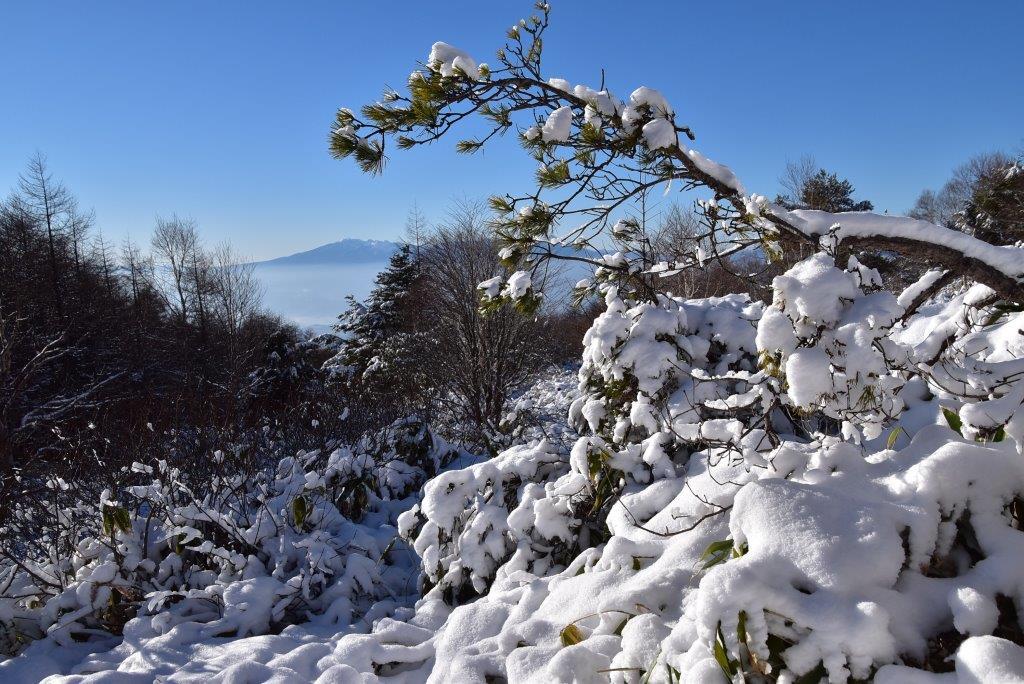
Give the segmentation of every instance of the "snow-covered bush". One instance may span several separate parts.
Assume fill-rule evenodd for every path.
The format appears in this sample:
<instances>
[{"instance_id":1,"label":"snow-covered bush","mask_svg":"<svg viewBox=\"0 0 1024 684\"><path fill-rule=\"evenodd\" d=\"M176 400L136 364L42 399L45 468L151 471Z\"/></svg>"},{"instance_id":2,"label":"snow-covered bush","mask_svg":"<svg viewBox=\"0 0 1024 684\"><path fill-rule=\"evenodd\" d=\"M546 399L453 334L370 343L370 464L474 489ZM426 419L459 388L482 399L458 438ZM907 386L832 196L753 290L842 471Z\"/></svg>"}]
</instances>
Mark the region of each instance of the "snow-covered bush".
<instances>
[{"instance_id":1,"label":"snow-covered bush","mask_svg":"<svg viewBox=\"0 0 1024 684\"><path fill-rule=\"evenodd\" d=\"M899 415L903 405L899 395L905 379L897 371L906 363L908 352L888 337L891 328L903 311L895 296L881 288L881 279L877 272L862 266L851 256L847 270L837 268L830 254L821 252L799 263L773 282L774 298L758 325L757 344L762 367L782 384L788 404L803 412L818 411L825 416L842 422L844 432L860 439L860 429L869 438L877 437L885 424Z\"/></svg>"},{"instance_id":2,"label":"snow-covered bush","mask_svg":"<svg viewBox=\"0 0 1024 684\"><path fill-rule=\"evenodd\" d=\"M96 525L83 532L70 557L34 559L0 565L0 619L13 652L26 640L47 636L61 642L104 634L120 634L125 623L137 614L155 615L152 624L163 633L184 621L203 622L208 635L258 634L316 617L321 623L347 626L385 599L396 607L413 588L396 585L388 567L406 563L396 545L395 502L407 498L458 452L433 435L423 423L409 418L330 453L301 452L252 477L222 469L207 481L186 482L181 472L161 460L155 467L137 463L133 468L144 483L128 487L117 502L105 491L97 507L78 504L76 514L92 513ZM213 462L222 464L225 454L217 451Z\"/></svg>"},{"instance_id":3,"label":"snow-covered bush","mask_svg":"<svg viewBox=\"0 0 1024 684\"><path fill-rule=\"evenodd\" d=\"M576 394L569 371L557 371L548 379L536 383L518 399L511 420L523 420L523 414L533 413L532 428L518 430L521 443L502 452L498 457L462 469L446 471L425 485L422 500L399 518L400 533L411 542L422 560L425 588L454 605L486 591L498 567L552 565L552 556L571 557L575 550L568 529L561 530L561 543L558 539L556 515L561 512L565 526L570 511L533 511L532 504L543 497L544 483L553 483L568 471L568 453L574 434L565 426L564 416ZM537 420L537 413L548 419Z\"/></svg>"},{"instance_id":4,"label":"snow-covered bush","mask_svg":"<svg viewBox=\"0 0 1024 684\"><path fill-rule=\"evenodd\" d=\"M514 26L496 67L481 72L432 64L411 77L408 97L393 92L358 116L342 111L331 150L377 172L389 139L403 148L430 143L474 110L491 124L491 134L459 144L468 153L510 129L538 163L536 191L491 199L510 277L483 282L485 308L509 301L530 308L534 276L560 258L590 263L595 274L578 285L580 296L599 293L607 305L585 338L579 394L568 415L580 436L567 457L543 443L521 446L428 483L420 509L402 520L435 587L408 622L425 632L414 637L389 623L370 636L342 640L362 671L398 660L409 678L437 681L764 681L929 680L928 672L955 667L967 682L986 657L1024 658L1024 651L987 634L1024 643L1018 616L1024 579L1012 559L1020 553L1022 392L1020 306L1024 298L1024 252L918 220L860 212L790 211L746 190L732 171L686 146L694 136L659 92L640 86L627 98L541 74L540 48L550 8L542 2L537 15ZM804 257L774 281L772 305L764 308L741 297L688 303L667 295L656 280L756 247L770 260L795 245ZM704 230L675 261L648 265L638 220L625 215L656 182L698 190ZM898 297L854 257L837 267L835 255L878 250L927 258L942 266ZM948 290L960 275L981 284L962 292ZM418 648L400 656L410 637Z\"/></svg>"},{"instance_id":5,"label":"snow-covered bush","mask_svg":"<svg viewBox=\"0 0 1024 684\"><path fill-rule=\"evenodd\" d=\"M907 369L900 393L903 405L888 439L856 438L822 422L807 422L812 434L795 434L788 419L773 410L773 378L740 367L756 363L754 333L761 308L737 298L681 303L673 315L646 317L654 305L620 306L614 295L588 335L587 354L572 415L582 417L580 445L603 439L612 462L622 462L652 431L631 415L644 396L661 397L652 412L657 430L665 416L676 416L672 440L683 447L669 460L672 472L622 466L617 492L602 525L584 525L588 471L543 443L512 448L495 458L429 482L419 511L402 518L434 587L407 623L381 622L371 635L343 637L333 660L367 672L398 661L413 681L539 680L639 682L770 681L874 679L885 682L930 681L924 670L958 669L969 682L970 673L1024 655L1005 639L1021 640L1015 607L1023 600L1018 559L1023 549L1024 468L1011 435L981 441L959 435L941 409L963 402ZM999 313L990 303L964 321L967 292L933 304L904 322L888 321L881 344L899 346L910 369L930 354L939 334L956 330L942 345L953 355L972 339L983 359L1000 359L1017 353L1021 314ZM793 292L826 274L852 276L816 255L787 273ZM840 315L815 326L817 342L857 318ZM690 350L685 367L658 338L667 334ZM623 394L600 394L605 378L630 381ZM762 425L765 433L755 449L748 442L758 431L743 424ZM667 364L646 375L639 358ZM614 342L600 351L599 332ZM716 419L715 410L738 417Z\"/></svg>"},{"instance_id":6,"label":"snow-covered bush","mask_svg":"<svg viewBox=\"0 0 1024 684\"><path fill-rule=\"evenodd\" d=\"M908 330L907 337L926 332L924 339L918 345L917 361L937 390L950 396L948 410L957 412L960 423L951 415L946 419L967 437L981 441L999 441L1012 436L1020 449L1024 449L1024 333L1024 306L999 300L988 287L976 285L938 306L928 328L918 325L916 330Z\"/></svg>"},{"instance_id":7,"label":"snow-covered bush","mask_svg":"<svg viewBox=\"0 0 1024 684\"><path fill-rule=\"evenodd\" d=\"M547 438L517 446L486 462L443 474L426 485L422 503L402 518L403 535L414 538L429 585L453 605L485 592L498 573L526 571L542 576L564 568L583 551L608 539L606 519L628 488L684 474L691 453L712 443L719 445L714 457L739 458L769 448L765 430L747 428L741 418L756 421L759 412L749 409L759 397L750 387L757 379L754 334L761 307L740 296L685 302L666 297L656 304L626 305L612 286L606 294L607 307L584 337L584 361L580 370L578 392L567 407L570 423L579 435L570 451Z\"/></svg>"}]
</instances>

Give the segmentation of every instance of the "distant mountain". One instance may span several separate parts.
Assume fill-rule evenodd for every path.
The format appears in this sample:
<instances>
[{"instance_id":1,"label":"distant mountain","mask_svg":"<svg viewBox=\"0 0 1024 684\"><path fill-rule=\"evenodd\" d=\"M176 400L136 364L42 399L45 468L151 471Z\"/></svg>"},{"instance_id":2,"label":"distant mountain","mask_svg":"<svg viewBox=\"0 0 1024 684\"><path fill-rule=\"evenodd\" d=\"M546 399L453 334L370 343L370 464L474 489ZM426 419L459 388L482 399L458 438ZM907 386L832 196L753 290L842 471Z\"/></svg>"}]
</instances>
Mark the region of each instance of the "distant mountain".
<instances>
[{"instance_id":1,"label":"distant mountain","mask_svg":"<svg viewBox=\"0 0 1024 684\"><path fill-rule=\"evenodd\" d=\"M377 240L343 239L344 240L323 245L307 251L256 263L260 266L336 265L376 263L385 262L399 248L399 244L391 241Z\"/></svg>"},{"instance_id":2,"label":"distant mountain","mask_svg":"<svg viewBox=\"0 0 1024 684\"><path fill-rule=\"evenodd\" d=\"M291 255L255 263L255 274L262 284L264 292L263 304L270 310L303 327L322 332L329 330L339 314L347 309L346 295L363 301L371 291L376 277L386 266L389 258L400 245L394 241L345 239ZM562 261L548 276L548 297L560 301L567 298L572 285L591 272L590 266L576 261ZM561 255L585 257L595 259L601 255L595 250L577 251L565 246L558 246L553 249Z\"/></svg>"}]
</instances>

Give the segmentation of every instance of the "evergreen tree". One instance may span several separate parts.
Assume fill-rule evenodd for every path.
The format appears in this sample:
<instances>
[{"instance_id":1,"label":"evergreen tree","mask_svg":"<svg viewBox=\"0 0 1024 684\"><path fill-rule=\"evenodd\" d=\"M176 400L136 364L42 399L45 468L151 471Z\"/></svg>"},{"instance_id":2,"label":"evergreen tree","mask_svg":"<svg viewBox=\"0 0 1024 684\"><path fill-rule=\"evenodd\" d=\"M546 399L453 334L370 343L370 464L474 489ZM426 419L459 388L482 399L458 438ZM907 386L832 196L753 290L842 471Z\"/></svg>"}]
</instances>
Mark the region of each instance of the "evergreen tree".
<instances>
[{"instance_id":1,"label":"evergreen tree","mask_svg":"<svg viewBox=\"0 0 1024 684\"><path fill-rule=\"evenodd\" d=\"M1008 245L1024 240L1024 167L1019 159L991 169L975 183L971 196L961 211L955 216L954 224L957 228L993 244Z\"/></svg>"},{"instance_id":2,"label":"evergreen tree","mask_svg":"<svg viewBox=\"0 0 1024 684\"><path fill-rule=\"evenodd\" d=\"M874 205L869 201L854 201L852 195L856 190L850 181L819 168L816 172L802 180L795 192L796 197L788 196L779 196L776 201L788 209L812 209L826 211L833 213L856 211L871 211Z\"/></svg>"},{"instance_id":3,"label":"evergreen tree","mask_svg":"<svg viewBox=\"0 0 1024 684\"><path fill-rule=\"evenodd\" d=\"M786 193L777 196L775 202L788 210L801 209L817 210L835 213L873 210L873 204L868 200L855 201L853 197L855 189L850 181L818 166L812 157L806 156L797 161L788 163L784 174L779 180ZM892 252L865 251L857 255L865 264L880 271L886 279L906 285L915 280L921 274L922 265L905 258L899 260ZM766 272L768 285L773 277L814 253L814 248L784 235L780 241L783 253L778 263ZM848 250L843 250L844 257L849 256Z\"/></svg>"},{"instance_id":4,"label":"evergreen tree","mask_svg":"<svg viewBox=\"0 0 1024 684\"><path fill-rule=\"evenodd\" d=\"M417 331L414 290L420 276L420 266L409 245L405 243L393 254L387 268L377 276L374 288L363 304L350 297L348 310L341 315L335 329L343 339L337 354L327 364L341 375L349 386L365 399L371 396L390 399L389 403L395 406L405 405L417 387L415 361L421 335Z\"/></svg>"}]
</instances>

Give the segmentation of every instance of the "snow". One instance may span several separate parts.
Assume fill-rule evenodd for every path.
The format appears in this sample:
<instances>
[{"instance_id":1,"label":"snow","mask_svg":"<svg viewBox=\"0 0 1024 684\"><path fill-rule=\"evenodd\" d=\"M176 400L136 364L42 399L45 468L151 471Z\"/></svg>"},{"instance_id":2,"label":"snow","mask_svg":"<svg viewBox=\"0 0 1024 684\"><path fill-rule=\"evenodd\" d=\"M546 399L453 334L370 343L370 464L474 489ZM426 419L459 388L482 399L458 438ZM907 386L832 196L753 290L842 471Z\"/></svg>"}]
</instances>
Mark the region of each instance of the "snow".
<instances>
[{"instance_id":1,"label":"snow","mask_svg":"<svg viewBox=\"0 0 1024 684\"><path fill-rule=\"evenodd\" d=\"M956 661L960 684L980 684L984 683L1019 684L1024 681L1024 648L1006 640L990 636L967 639L957 652Z\"/></svg>"},{"instance_id":2,"label":"snow","mask_svg":"<svg viewBox=\"0 0 1024 684\"><path fill-rule=\"evenodd\" d=\"M442 76L449 77L455 75L459 69L471 78L476 78L478 74L478 65L469 54L444 42L435 42L432 47L427 60L428 67L437 70Z\"/></svg>"},{"instance_id":3,"label":"snow","mask_svg":"<svg viewBox=\"0 0 1024 684\"><path fill-rule=\"evenodd\" d=\"M677 136L673 124L666 119L660 118L656 118L645 124L642 129L642 134L649 149L654 150L664 148L673 148L677 143Z\"/></svg>"},{"instance_id":4,"label":"snow","mask_svg":"<svg viewBox=\"0 0 1024 684\"><path fill-rule=\"evenodd\" d=\"M801 262L785 274L774 279L772 285L778 296L785 300L788 306L795 307L795 311L791 309L786 313L796 321L803 318L827 324L835 324L839 320L843 305L843 300L852 301L856 295L856 286L849 274L836 268L831 257L823 253L819 253Z\"/></svg>"},{"instance_id":5,"label":"snow","mask_svg":"<svg viewBox=\"0 0 1024 684\"><path fill-rule=\"evenodd\" d=\"M622 103L610 93L606 90L596 91L589 87L582 85L577 85L573 90L573 94L577 97L587 101L592 107L595 113L605 117L611 117L622 111L623 106Z\"/></svg>"},{"instance_id":6,"label":"snow","mask_svg":"<svg viewBox=\"0 0 1024 684\"><path fill-rule=\"evenodd\" d=\"M716 162L706 157L696 150L690 149L680 142L679 147L694 164L699 169L706 174L740 195L744 195L745 191L744 187L734 172L728 167L722 164Z\"/></svg>"},{"instance_id":7,"label":"snow","mask_svg":"<svg viewBox=\"0 0 1024 684\"><path fill-rule=\"evenodd\" d=\"M515 272L509 277L505 286L508 296L513 300L518 300L527 294L531 287L531 276L529 272L520 270Z\"/></svg>"},{"instance_id":8,"label":"snow","mask_svg":"<svg viewBox=\"0 0 1024 684\"><path fill-rule=\"evenodd\" d=\"M564 142L569 139L573 117L572 109L568 106L563 106L551 112L543 126L541 132L542 139L546 142Z\"/></svg>"},{"instance_id":9,"label":"snow","mask_svg":"<svg viewBox=\"0 0 1024 684\"><path fill-rule=\"evenodd\" d=\"M908 287L901 293L897 299L898 304L904 307L908 306L919 296L938 281L946 272L944 269L930 269L915 283Z\"/></svg>"},{"instance_id":10,"label":"snow","mask_svg":"<svg viewBox=\"0 0 1024 684\"><path fill-rule=\"evenodd\" d=\"M997 596L1021 600L1024 536L1004 514L1004 505L1024 491L1024 468L1013 438L985 443L962 438L945 425L939 398L910 383L901 391L908 408L893 422L908 433L895 450L869 438L860 443L821 433L802 438L783 432L775 445L756 427L718 413L725 406L756 406L774 391L805 393L814 400L843 388L843 372L825 371L829 363L868 368L875 358L858 351L899 341L911 356L928 340L917 318L961 317L965 295L927 305L909 322L891 327L901 306L855 261L842 270L826 255L816 255L780 275L774 302L766 308L739 295L691 302L672 298L637 304L606 288L605 309L587 333L580 373L556 372L520 397L515 408L554 416L493 458L464 460L426 483L421 496L396 502L397 526L429 583L423 597L380 601L359 620L317 618L265 635L282 583L258 572L225 586L223 615L206 621L143 615L128 624L122 643L110 639L60 647L44 638L0 666L4 681L85 682L89 681L434 682L486 680L636 682L649 668L654 682L723 681L712 647L720 635L731 658L747 652L781 663L781 682L824 666L832 682L873 676L880 682L1024 682L1024 648L992 635L999 620ZM1017 313L988 328L960 327L952 348L983 349L972 362L1000 372L1020 355ZM575 513L597 493L604 462L627 483L608 513L603 540L564 554L564 541L582 539L593 530ZM955 673L939 675L902 664L923 657L930 636L950 628L966 636L954 658ZM289 474L281 482L313 487L333 473L356 476L371 464L341 449L323 472ZM352 553L338 570L352 586L371 587L378 565L371 557ZM783 391L757 365L756 354L769 349L788 357L782 373L795 381ZM962 562L956 526L968 511L981 561ZM81 579L94 586L117 578L111 563L97 561ZM706 569L705 548L728 539L728 557ZM848 325L872 342L840 345ZM786 645L776 652L769 634L785 637ZM997 393L1015 401L1018 384ZM961 408L995 400L986 393ZM690 532L672 534L710 514ZM747 641L737 640L740 615Z\"/></svg>"},{"instance_id":11,"label":"snow","mask_svg":"<svg viewBox=\"0 0 1024 684\"><path fill-rule=\"evenodd\" d=\"M478 288L483 294L486 297L492 299L499 295L502 285L502 277L497 276L479 283Z\"/></svg>"},{"instance_id":12,"label":"snow","mask_svg":"<svg viewBox=\"0 0 1024 684\"><path fill-rule=\"evenodd\" d=\"M759 322L755 341L759 349L765 349L778 350L785 354L794 352L798 341L793 332L793 327L791 318L779 308L773 307L765 311Z\"/></svg>"},{"instance_id":13,"label":"snow","mask_svg":"<svg viewBox=\"0 0 1024 684\"><path fill-rule=\"evenodd\" d=\"M789 380L788 395L796 406L803 408L810 408L817 404L822 398L834 392L829 356L821 349L816 347L810 349L795 351L786 360L785 370L786 376Z\"/></svg>"},{"instance_id":14,"label":"snow","mask_svg":"<svg viewBox=\"0 0 1024 684\"><path fill-rule=\"evenodd\" d=\"M1024 274L1024 249L1017 247L1002 247L989 244L964 233L937 226L926 221L906 217L882 215L869 212L850 212L838 214L812 210L794 210L785 214L796 218L797 228L809 235L823 236L830 233L835 225L840 226L834 231L839 240L849 237L876 237L909 238L954 249L969 257L977 259L1008 276L1017 277Z\"/></svg>"},{"instance_id":15,"label":"snow","mask_svg":"<svg viewBox=\"0 0 1024 684\"><path fill-rule=\"evenodd\" d=\"M641 86L634 90L630 96L630 102L634 107L647 106L655 116L672 118L673 111L666 98L658 91L645 86Z\"/></svg>"},{"instance_id":16,"label":"snow","mask_svg":"<svg viewBox=\"0 0 1024 684\"><path fill-rule=\"evenodd\" d=\"M563 91L567 93L572 93L573 91L572 86L569 81L559 78L549 78L548 83L553 87Z\"/></svg>"},{"instance_id":17,"label":"snow","mask_svg":"<svg viewBox=\"0 0 1024 684\"><path fill-rule=\"evenodd\" d=\"M998 610L995 602L977 590L971 587L960 587L950 594L948 601L953 615L953 623L958 632L965 634L983 635L991 633L997 625L998 619Z\"/></svg>"}]
</instances>

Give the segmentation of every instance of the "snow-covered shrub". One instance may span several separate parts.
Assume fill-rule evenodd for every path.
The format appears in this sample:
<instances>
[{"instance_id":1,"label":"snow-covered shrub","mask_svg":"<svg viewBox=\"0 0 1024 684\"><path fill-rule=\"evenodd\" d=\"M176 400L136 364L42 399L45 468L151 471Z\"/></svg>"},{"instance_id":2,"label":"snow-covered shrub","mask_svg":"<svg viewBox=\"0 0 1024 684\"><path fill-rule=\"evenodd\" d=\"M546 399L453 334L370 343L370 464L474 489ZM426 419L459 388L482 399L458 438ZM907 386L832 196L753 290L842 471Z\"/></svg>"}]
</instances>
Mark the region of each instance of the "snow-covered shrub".
<instances>
[{"instance_id":1,"label":"snow-covered shrub","mask_svg":"<svg viewBox=\"0 0 1024 684\"><path fill-rule=\"evenodd\" d=\"M606 534L568 560L551 561L556 540L582 536L569 487L580 475L542 445L514 448L489 461L446 474L429 484L423 504L429 511L416 545L425 561L450 588L470 583L484 596L450 610L451 596L431 591L405 627L385 620L371 635L343 637L333 662L357 663L363 673L398 660L414 681L537 680L639 682L771 681L875 679L882 682L931 681L923 671L953 668L943 659L957 652L956 668L966 676L983 662L991 669L1024 653L1005 639L1020 640L1015 608L1023 599L1017 558L1024 548L1021 501L1024 469L1010 435L983 443L958 435L940 409L954 397L912 376L902 388L904 409L895 422L897 440L855 440L841 434L802 436L785 432L786 418L775 419L776 442L735 459L726 440L692 445L676 467L678 477L656 476L624 486L606 519ZM1017 353L1019 318L1004 312L993 324L991 303L944 344L952 351L974 338L985 359ZM963 294L892 327L891 335L912 360L925 357L948 316L963 318ZM683 332L731 330L745 308L686 302ZM663 400L667 414L750 405L735 394L694 407L691 388ZM605 425L614 449L614 426L633 411L624 401ZM593 366L581 371L581 388L597 387ZM709 377L697 366L671 380L685 386L688 376ZM653 337L645 343L649 358L663 358ZM699 427L712 432L722 425L706 415ZM789 277L818 272L802 264ZM438 541L446 529L458 534L447 544ZM631 308L609 307L618 316ZM594 329L612 329L606 319ZM635 340L643 335L626 324Z\"/></svg>"},{"instance_id":2,"label":"snow-covered shrub","mask_svg":"<svg viewBox=\"0 0 1024 684\"><path fill-rule=\"evenodd\" d=\"M637 490L661 480L675 480L684 476L692 457L743 463L747 466L764 464L760 453L771 447L769 434L760 426L763 398L760 388L762 374L756 370L754 332L762 307L741 295L686 301L662 296L657 303L643 302L627 305L612 286L606 296L607 307L584 338L584 361L580 371L580 395L569 411L570 420L583 434L574 446L570 458L571 471L560 490L573 492L573 497L556 508L574 512L582 549L607 540L610 528L607 517L615 512L637 523L652 511L626 504ZM707 513L716 507L710 503Z\"/></svg>"},{"instance_id":3,"label":"snow-covered shrub","mask_svg":"<svg viewBox=\"0 0 1024 684\"><path fill-rule=\"evenodd\" d=\"M1023 469L1018 447L1019 327L1010 326L1024 293L1024 253L921 221L873 214L788 210L746 190L734 172L686 146L695 137L663 95L643 85L622 100L607 91L541 77L541 42L550 7L539 2L537 15L515 25L493 71L448 44L436 44L426 64L409 78L409 95L392 92L357 114L341 109L332 136L332 152L379 173L389 139L402 148L428 144L475 111L491 126L480 139L459 142L468 153L511 130L538 164L536 191L491 199L507 275L480 283L484 310L511 303L532 311L545 264L562 256L592 265L594 273L576 288L581 296L602 295L606 305L585 338L579 392L567 414L579 436L569 451L545 439L512 446L493 458L441 474L425 485L423 500L398 523L422 559L427 592L408 620L381 619L370 634L345 635L316 667L323 677L434 681L792 682L821 680L938 681L955 651L958 681L974 681L976 673L1024 662L1018 610L1024 603L1020 569ZM660 289L655 277L702 269L708 259L740 254L756 245L771 259L793 244L809 255L775 280L775 297L767 309L743 296L685 302ZM671 263L646 264L637 220L624 216L656 183L698 190L704 232ZM988 292L951 293L963 312L921 307L954 278L932 273L899 298L884 289L877 274L853 259L843 268L833 261L841 246L846 253L861 249L921 252L952 272L981 281ZM609 241L627 248L605 254Z\"/></svg>"},{"instance_id":4,"label":"snow-covered shrub","mask_svg":"<svg viewBox=\"0 0 1024 684\"><path fill-rule=\"evenodd\" d=\"M567 507L538 510L533 506L539 498L550 505L551 501L545 493L567 468L566 457L543 439L536 444L511 448L494 459L459 470L445 472L426 484L422 502L400 518L399 524L402 535L415 539L414 548L422 559L427 589L439 592L450 603L457 604L487 591L499 567L507 564L514 554L521 558L511 562L528 567L554 565L553 557L567 560L579 549L572 545L574 535L570 531L572 516Z\"/></svg>"},{"instance_id":5,"label":"snow-covered shrub","mask_svg":"<svg viewBox=\"0 0 1024 684\"><path fill-rule=\"evenodd\" d=\"M571 364L564 367L551 366L524 390L512 398L510 409L487 436L488 451L496 454L510 447L544 439L557 444L560 449L567 450L577 435L566 423L565 410L577 393L576 365Z\"/></svg>"},{"instance_id":6,"label":"snow-covered shrub","mask_svg":"<svg viewBox=\"0 0 1024 684\"><path fill-rule=\"evenodd\" d=\"M578 391L568 407L569 421L579 436L570 450L546 439L514 447L486 462L443 474L426 485L422 504L401 518L403 535L414 539L429 586L453 604L485 592L499 573L512 574L520 570L542 576L559 571L585 550L608 539L606 518L627 488L684 474L690 454L712 443L719 446L713 457L761 462L757 452L769 448L765 430L747 428L742 420L755 421L760 412L752 409L761 397L751 388L757 381L754 334L761 307L740 295L688 302L665 297L657 303L626 304L613 288L608 290L605 309L585 336Z\"/></svg>"},{"instance_id":7,"label":"snow-covered shrub","mask_svg":"<svg viewBox=\"0 0 1024 684\"><path fill-rule=\"evenodd\" d=\"M1024 345L1024 306L999 300L988 287L976 285L944 302L933 305L934 315L919 321L905 336L912 340L923 333L916 359L938 392L948 395L947 409L959 415L950 418L956 428L966 437L980 441L1001 441L1010 436L1024 450Z\"/></svg>"},{"instance_id":8,"label":"snow-covered shrub","mask_svg":"<svg viewBox=\"0 0 1024 684\"><path fill-rule=\"evenodd\" d=\"M164 632L184 621L203 622L208 635L253 635L315 617L322 623L347 626L385 599L398 606L409 587L391 586L387 568L403 561L396 546L395 503L408 497L458 452L435 436L421 421L407 419L331 453L301 452L252 477L222 469L206 481L186 482L181 472L161 460L155 467L138 463L133 467L145 484L128 487L117 502L106 491L97 506L77 505L95 516L95 526L83 533L69 558L32 559L0 566L0 622L14 644L46 635L61 642L101 634L119 634L125 623L137 614L155 615L152 625ZM217 451L213 462L222 464L225 454Z\"/></svg>"},{"instance_id":9,"label":"snow-covered shrub","mask_svg":"<svg viewBox=\"0 0 1024 684\"><path fill-rule=\"evenodd\" d=\"M653 471L663 473L672 470L661 460L674 450L666 442L697 442L717 438L699 427L710 418L722 418L733 410L747 406L726 400L734 394L744 393L759 381L754 361L754 327L761 314L761 306L740 295L689 301L663 296L656 303L624 301L613 287L606 294L606 308L585 336L580 382L581 395L570 409L570 421L590 435L594 446L644 444L643 462ZM619 469L645 481L644 467L637 463Z\"/></svg>"},{"instance_id":10,"label":"snow-covered shrub","mask_svg":"<svg viewBox=\"0 0 1024 684\"><path fill-rule=\"evenodd\" d=\"M837 431L793 434L789 420L775 412L769 377L756 369L755 329L760 308L741 297L674 303L673 340L693 355L667 378L677 389L665 392L652 375L636 379L633 392L619 395L595 434L583 420L583 444L601 438L617 463L650 437L650 430L632 418L643 380L656 398L655 427L672 427L672 474L625 467L602 525L585 524L588 473L576 471L566 438L515 446L494 458L442 473L427 484L418 509L402 517L398 526L417 546L429 590L414 610L397 611L384 591L370 633L334 622L331 638L291 635L269 650L247 640L223 646L224 661L188 664L195 677L250 672L259 682L298 671L307 680L340 676L418 681L594 681L667 683L739 680L787 682L871 678L878 682L943 681L936 672L956 668L963 681L985 681L985 673L1013 671L1013 660L1024 656L1015 610L1023 601L1018 561L1024 550L1024 468L1011 429L999 440L950 426L950 416L988 396L959 397L937 383L963 361L997 364L1019 356L1021 314L999 310L983 290L944 294L909 319L892 325L888 336L908 351L910 373L900 392L904 406L888 439L853 440ZM612 331L609 355L589 353L576 398L562 380L529 395L549 413L601 396L603 378L631 378L642 365L624 363L615 353L629 350L630 358L665 359L659 338L642 329L653 304L618 305L614 298L594 330ZM270 611L282 588L271 570L258 578L234 577L224 590L225 612L199 610L178 616L173 605L154 621L199 620L208 631L263 618L238 606L258 597ZM194 651L153 635L95 661L120 662L129 653L158 649L184 664ZM301 665L285 653L301 647L316 650L317 662ZM361 472L345 452L332 458L337 472ZM306 477L282 478L307 494ZM372 504L361 525L379 514ZM618 442L615 427L630 420ZM1018 387L1010 376L1006 394Z\"/></svg>"},{"instance_id":11,"label":"snow-covered shrub","mask_svg":"<svg viewBox=\"0 0 1024 684\"><path fill-rule=\"evenodd\" d=\"M881 289L881 279L876 271L862 266L852 256L846 270L838 268L829 254L820 252L802 261L773 281L774 298L758 324L757 345L762 368L780 382L787 404L803 412L817 411L842 423L843 431L860 439L860 428L869 439L877 437L885 424L898 416L903 406L899 393L905 381L897 370L907 361L907 351L888 337L889 331L903 311L895 296Z\"/></svg>"},{"instance_id":12,"label":"snow-covered shrub","mask_svg":"<svg viewBox=\"0 0 1024 684\"><path fill-rule=\"evenodd\" d=\"M486 591L499 567L550 565L559 546L561 557L571 556L573 538L566 527L552 547L553 527L557 526L556 511L533 511L533 503L568 470L568 451L575 434L565 426L564 417L577 392L570 371L556 371L550 378L537 382L517 400L515 420L532 413L531 427L520 428L521 443L506 450L496 458L440 474L424 486L422 501L399 517L400 533L411 542L422 560L425 588L454 605ZM569 511L562 509L563 524L568 525Z\"/></svg>"}]
</instances>

